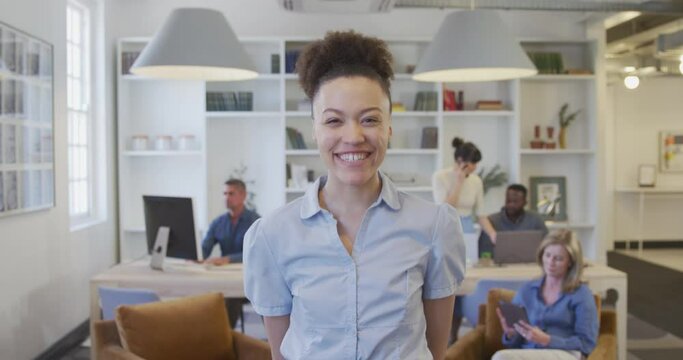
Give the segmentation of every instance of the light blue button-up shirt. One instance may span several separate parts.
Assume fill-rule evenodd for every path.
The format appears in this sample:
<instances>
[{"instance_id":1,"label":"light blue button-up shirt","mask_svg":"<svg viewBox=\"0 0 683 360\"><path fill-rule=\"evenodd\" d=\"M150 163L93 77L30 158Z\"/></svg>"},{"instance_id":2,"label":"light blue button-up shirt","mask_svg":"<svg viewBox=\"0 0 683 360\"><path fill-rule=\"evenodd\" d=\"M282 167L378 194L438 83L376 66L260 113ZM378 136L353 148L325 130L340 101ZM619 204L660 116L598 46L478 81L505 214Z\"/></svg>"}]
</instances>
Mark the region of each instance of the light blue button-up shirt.
<instances>
[{"instance_id":1,"label":"light blue button-up shirt","mask_svg":"<svg viewBox=\"0 0 683 360\"><path fill-rule=\"evenodd\" d=\"M432 359L426 340L426 324L422 299L437 299L452 295L463 279L465 268L465 249L461 226L454 208L446 204L438 205L398 191L387 177L381 174L382 188L379 198L370 206L361 222L350 257L339 238L336 221L330 212L319 207L318 193L326 181L324 177L315 182L304 195L254 223L245 237L244 255L245 269L245 291L256 312L264 316L290 315L290 324L280 348L282 355L288 359Z\"/></svg>"}]
</instances>

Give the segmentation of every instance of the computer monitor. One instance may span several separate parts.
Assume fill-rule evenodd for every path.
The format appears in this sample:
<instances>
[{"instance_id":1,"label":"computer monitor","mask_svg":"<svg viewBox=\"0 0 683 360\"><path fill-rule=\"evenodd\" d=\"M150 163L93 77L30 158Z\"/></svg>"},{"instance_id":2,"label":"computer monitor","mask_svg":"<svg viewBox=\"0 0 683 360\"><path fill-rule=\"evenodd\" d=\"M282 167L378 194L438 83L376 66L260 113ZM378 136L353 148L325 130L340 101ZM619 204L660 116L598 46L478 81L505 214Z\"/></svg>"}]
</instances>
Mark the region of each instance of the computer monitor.
<instances>
[{"instance_id":1,"label":"computer monitor","mask_svg":"<svg viewBox=\"0 0 683 360\"><path fill-rule=\"evenodd\" d=\"M197 243L194 222L192 198L153 196L143 196L146 232L148 249L148 253L151 254L160 228L166 226L169 230L168 241L166 247L166 257L170 257L194 260L198 259Z\"/></svg>"}]
</instances>

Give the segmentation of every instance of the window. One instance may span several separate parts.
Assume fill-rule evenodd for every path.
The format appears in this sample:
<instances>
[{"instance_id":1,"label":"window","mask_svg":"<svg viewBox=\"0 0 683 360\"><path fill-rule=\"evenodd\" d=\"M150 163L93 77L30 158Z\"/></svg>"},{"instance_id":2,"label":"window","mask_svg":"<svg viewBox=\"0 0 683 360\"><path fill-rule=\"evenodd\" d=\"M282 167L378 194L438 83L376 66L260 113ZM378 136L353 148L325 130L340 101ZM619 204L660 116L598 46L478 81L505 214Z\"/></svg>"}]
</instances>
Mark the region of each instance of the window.
<instances>
[{"instance_id":1,"label":"window","mask_svg":"<svg viewBox=\"0 0 683 360\"><path fill-rule=\"evenodd\" d=\"M67 63L67 77L68 157L69 211L72 229L84 226L98 220L102 214L98 211L97 196L98 190L102 188L96 184L98 178L94 160L97 156L99 150L95 140L98 128L96 120L96 113L93 98L95 73L91 67L94 52L92 40L95 28L91 24L91 14L95 3L85 0L68 0L67 5L67 35L66 40Z\"/></svg>"}]
</instances>

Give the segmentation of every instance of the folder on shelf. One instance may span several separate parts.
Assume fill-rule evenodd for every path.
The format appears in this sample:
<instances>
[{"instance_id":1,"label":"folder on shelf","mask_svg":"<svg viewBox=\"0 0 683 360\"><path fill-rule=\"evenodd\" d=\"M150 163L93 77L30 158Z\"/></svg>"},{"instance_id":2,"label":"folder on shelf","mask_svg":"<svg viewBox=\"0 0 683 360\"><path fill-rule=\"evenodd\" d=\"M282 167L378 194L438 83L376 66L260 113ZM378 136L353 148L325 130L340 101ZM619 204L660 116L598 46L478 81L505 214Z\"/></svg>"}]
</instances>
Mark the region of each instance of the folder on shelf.
<instances>
[{"instance_id":1,"label":"folder on shelf","mask_svg":"<svg viewBox=\"0 0 683 360\"><path fill-rule=\"evenodd\" d=\"M421 147L423 149L437 149L438 128L435 126L428 126L422 128L422 132Z\"/></svg>"}]
</instances>

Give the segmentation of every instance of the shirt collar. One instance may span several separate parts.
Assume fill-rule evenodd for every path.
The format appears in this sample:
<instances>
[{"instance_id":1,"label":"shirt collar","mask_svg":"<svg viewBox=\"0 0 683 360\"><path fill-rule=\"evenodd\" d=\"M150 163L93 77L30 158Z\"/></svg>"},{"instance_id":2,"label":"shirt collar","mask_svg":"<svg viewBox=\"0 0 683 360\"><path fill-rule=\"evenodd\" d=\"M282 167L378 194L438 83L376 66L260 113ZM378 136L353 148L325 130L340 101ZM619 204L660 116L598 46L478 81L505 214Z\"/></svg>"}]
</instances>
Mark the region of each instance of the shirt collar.
<instances>
[{"instance_id":1,"label":"shirt collar","mask_svg":"<svg viewBox=\"0 0 683 360\"><path fill-rule=\"evenodd\" d=\"M545 277L544 276L538 277L540 278L530 280L530 284L531 288L533 288L540 289L543 283Z\"/></svg>"},{"instance_id":2,"label":"shirt collar","mask_svg":"<svg viewBox=\"0 0 683 360\"><path fill-rule=\"evenodd\" d=\"M502 207L501 210L501 215L503 219L507 222L511 224L517 224L521 223L524 219L526 212L523 208L522 210L522 214L518 217L516 221L512 221L508 216L506 212L505 207Z\"/></svg>"},{"instance_id":3,"label":"shirt collar","mask_svg":"<svg viewBox=\"0 0 683 360\"><path fill-rule=\"evenodd\" d=\"M310 218L322 210L319 204L318 193L325 184L327 180L327 176L321 176L311 185L307 189L303 197L303 202L300 211L300 218L305 219ZM381 172L378 172L380 176L382 187L379 197L371 206L372 207L376 206L383 202L390 208L393 210L399 210L401 206L398 194L398 191L393 183L388 177Z\"/></svg>"}]
</instances>

